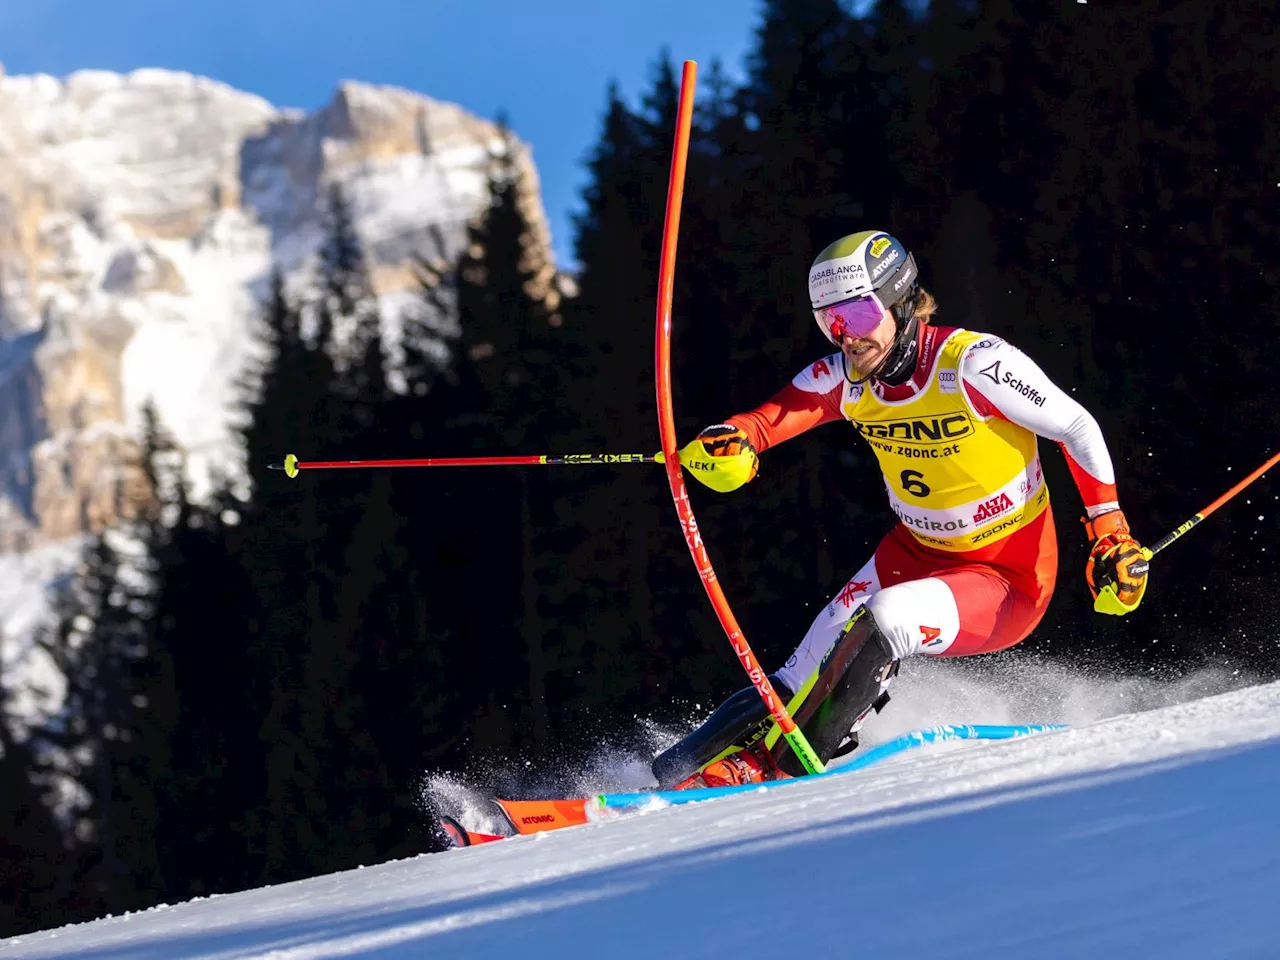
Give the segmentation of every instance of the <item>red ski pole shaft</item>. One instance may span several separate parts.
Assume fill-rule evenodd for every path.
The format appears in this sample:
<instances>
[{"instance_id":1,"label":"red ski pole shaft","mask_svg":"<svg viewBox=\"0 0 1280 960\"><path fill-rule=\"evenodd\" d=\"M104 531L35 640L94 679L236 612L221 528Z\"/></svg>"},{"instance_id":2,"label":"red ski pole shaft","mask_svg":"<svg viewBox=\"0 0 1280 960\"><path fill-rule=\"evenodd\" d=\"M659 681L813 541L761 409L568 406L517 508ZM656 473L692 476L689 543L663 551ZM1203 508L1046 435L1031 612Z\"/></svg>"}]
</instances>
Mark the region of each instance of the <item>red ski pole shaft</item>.
<instances>
[{"instance_id":1,"label":"red ski pole shaft","mask_svg":"<svg viewBox=\"0 0 1280 960\"><path fill-rule=\"evenodd\" d=\"M1273 466L1280 461L1280 453L1276 453L1258 468L1204 508L1162 538L1149 548L1149 555L1153 556L1178 539L1254 482Z\"/></svg>"},{"instance_id":2,"label":"red ski pole shaft","mask_svg":"<svg viewBox=\"0 0 1280 960\"><path fill-rule=\"evenodd\" d=\"M670 378L670 338L675 259L687 155L690 136L697 63L686 60L683 65L675 142L671 167L660 264L655 355L658 419L666 471L676 509L687 544L707 594L735 653L770 713L807 772L822 772L823 764L793 720L755 656L741 630L719 583L697 526L679 463Z\"/></svg>"},{"instance_id":3,"label":"red ski pole shaft","mask_svg":"<svg viewBox=\"0 0 1280 960\"><path fill-rule=\"evenodd\" d=\"M515 456L396 459L332 461L299 461L294 454L287 455L282 463L269 465L270 469L284 471L291 479L304 470L486 466L553 465L608 465L630 463L656 463L655 455L636 453L584 453L580 454L550 454Z\"/></svg>"}]
</instances>

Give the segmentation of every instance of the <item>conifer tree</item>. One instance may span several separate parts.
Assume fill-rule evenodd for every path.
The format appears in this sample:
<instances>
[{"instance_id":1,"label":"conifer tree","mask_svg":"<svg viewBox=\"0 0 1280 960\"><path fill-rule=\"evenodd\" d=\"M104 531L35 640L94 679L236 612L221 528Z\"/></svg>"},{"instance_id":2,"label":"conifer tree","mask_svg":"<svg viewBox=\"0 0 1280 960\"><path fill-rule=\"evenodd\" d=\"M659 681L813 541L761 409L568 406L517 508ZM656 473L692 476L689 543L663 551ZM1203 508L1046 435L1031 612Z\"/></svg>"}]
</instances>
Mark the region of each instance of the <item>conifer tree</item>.
<instances>
[{"instance_id":1,"label":"conifer tree","mask_svg":"<svg viewBox=\"0 0 1280 960\"><path fill-rule=\"evenodd\" d=\"M79 881L102 908L113 912L150 906L166 894L156 842L157 790L165 778L169 756L167 700L171 683L167 657L150 643L147 627L154 595L144 538L111 531L97 536L86 549L75 578L66 583L57 601L58 627L40 642L67 680L61 729L47 728L41 734L65 752L74 779L86 798L74 808L75 836L86 838L92 849L92 865Z\"/></svg>"},{"instance_id":2,"label":"conifer tree","mask_svg":"<svg viewBox=\"0 0 1280 960\"><path fill-rule=\"evenodd\" d=\"M409 594L402 519L392 505L391 478L382 472L354 471L284 481L280 474L260 474L254 526L248 545L254 567L270 575L283 596L261 595L263 626L255 654L273 679L261 722L271 745L267 760L266 803L254 815L264 845L263 879L278 879L340 868L422 849L424 838L416 835L415 786L396 737L405 732L400 704L385 697L388 658L397 669L414 662L398 645L412 645L421 629L403 611L416 609ZM293 307L278 295L268 318L267 337L280 348L271 353L252 420L278 436L282 413L300 423L302 435L279 448L361 459L382 455L380 445L388 434L383 415L394 411L383 350L380 314L364 256L346 201L337 189L330 196L328 230L312 295L306 304L317 339L304 337ZM273 570L291 550L290 573ZM284 397L279 393L300 378L307 383Z\"/></svg>"},{"instance_id":3,"label":"conifer tree","mask_svg":"<svg viewBox=\"0 0 1280 960\"><path fill-rule=\"evenodd\" d=\"M453 269L448 261L443 233L437 226L428 231L429 247L415 255L414 270L418 295L401 316L400 357L398 372L403 384L402 403L394 403L392 437L398 430L407 432L409 440L420 441L424 433L416 415L420 400L446 367L451 345L458 336L456 312L453 297Z\"/></svg>"},{"instance_id":4,"label":"conifer tree","mask_svg":"<svg viewBox=\"0 0 1280 960\"><path fill-rule=\"evenodd\" d=\"M346 401L346 408L337 418L338 422L350 421L349 429L363 434L378 427L373 410L387 398L388 387L380 311L363 248L356 231L349 202L340 185L334 183L329 190L325 240L319 251L318 289L314 307L327 323L336 322L339 327L334 353L341 376L338 381L339 399Z\"/></svg>"},{"instance_id":5,"label":"conifer tree","mask_svg":"<svg viewBox=\"0 0 1280 960\"><path fill-rule=\"evenodd\" d=\"M720 369L731 390L706 394L696 429L763 401L803 366L827 352L814 327L803 286L814 253L837 236L859 229L882 193L873 180L875 118L868 115L877 95L860 29L836 2L778 2L767 3L748 64L747 84L720 112L716 132L720 169L710 205L721 239L692 254L682 249L680 286L689 289L716 284L715 302L686 321L687 331L706 324L707 332L688 361L695 372ZM813 480L823 472L829 448L806 438L770 453L764 477L749 497L713 499L698 511L701 524L714 543L716 530L735 530L735 547L716 568L727 589L747 598L737 611L759 654L769 660L781 656L796 626L789 622L785 601L805 584L831 583L838 561L829 542L820 541L801 553L791 547L792 530L816 528L825 513L838 507L841 494ZM725 317L718 329L710 315Z\"/></svg>"},{"instance_id":6,"label":"conifer tree","mask_svg":"<svg viewBox=\"0 0 1280 960\"><path fill-rule=\"evenodd\" d=\"M453 283L460 335L451 367L426 399L433 427L424 441L431 449L452 454L536 451L559 441L575 424L560 396L576 363L559 305L554 266L546 256L545 236L540 238L516 138L505 127L491 157L490 205L472 226ZM435 575L432 579L431 617L450 658L458 655L461 666L452 673L463 686L458 699L478 705L474 745L507 751L544 744L547 736L545 618L539 615L538 565L546 555L535 542L545 528L547 478L524 472L484 470L466 476L444 473L418 479L422 497L434 506ZM458 651L488 649L489 657L482 673Z\"/></svg>"},{"instance_id":7,"label":"conifer tree","mask_svg":"<svg viewBox=\"0 0 1280 960\"><path fill-rule=\"evenodd\" d=\"M32 742L18 735L8 709L8 688L0 682L0 939L91 914L73 892L77 857L52 813L54 798L49 787L47 765L37 759Z\"/></svg>"},{"instance_id":8,"label":"conifer tree","mask_svg":"<svg viewBox=\"0 0 1280 960\"><path fill-rule=\"evenodd\" d=\"M313 823L325 816L321 794L316 788L320 776L319 743L303 733L302 714L319 715L324 708L304 685L304 662L314 647L316 634L332 621L331 603L339 588L339 570L332 554L343 545L338 532L330 530L330 519L341 500L342 486L326 485L322 494L314 482L289 482L267 467L288 452L314 460L334 442L335 324L326 300L321 297L308 332L278 273L272 278L271 295L260 329L265 355L250 377L244 433L252 495L245 509L244 564L255 590L252 640L248 660L255 683L253 706L263 741L268 745L261 802L247 814L246 830L258 851L259 882L302 876L319 843L300 848L299 833L314 839Z\"/></svg>"},{"instance_id":9,"label":"conifer tree","mask_svg":"<svg viewBox=\"0 0 1280 960\"><path fill-rule=\"evenodd\" d=\"M263 683L250 657L252 625L259 620L253 590L239 556L239 522L245 505L221 483L201 504L191 502L185 454L164 427L154 406L144 406L143 468L155 497L146 515L155 573L155 597L147 627L154 648L164 651L171 665L169 760L167 775L157 786L157 848L168 891L175 899L243 889L254 875L252 849L247 845L244 826L260 794L264 757L253 693Z\"/></svg>"},{"instance_id":10,"label":"conifer tree","mask_svg":"<svg viewBox=\"0 0 1280 960\"><path fill-rule=\"evenodd\" d=\"M652 329L660 214L651 207L652 196L665 190L665 178L657 162L644 166L649 134L641 118L629 111L615 85L609 89L600 139L588 163L591 178L583 196L585 211L576 219L577 295L567 306L567 324L582 337L589 366L558 402L579 412L587 449L646 450L657 447L653 398ZM562 576L542 589L554 608L564 611L555 625L557 659L568 668L558 696L566 730L599 729L613 721L598 706L611 700L621 708L638 703L642 669L634 652L654 626L647 555L656 486L638 472L588 470L579 475L556 480L567 500L556 510L558 550L573 577Z\"/></svg>"},{"instance_id":11,"label":"conifer tree","mask_svg":"<svg viewBox=\"0 0 1280 960\"><path fill-rule=\"evenodd\" d=\"M619 712L660 710L666 698L706 692L721 662L698 641L704 628L715 625L698 602L698 582L687 580L687 552L677 532L670 537L670 500L660 471L623 470L584 475L570 508L558 511L562 521L574 524L576 535L565 537L566 566L578 574L548 588L575 615L558 623L558 656L578 668L564 696L565 712L581 725L609 722L599 703L616 703ZM637 113L626 106L616 88L610 90L600 136L588 166L592 176L583 196L585 211L577 218L578 295L566 309L570 324L579 331L592 364L570 387L569 398L591 426L592 443L607 449L652 451L658 447L653 365L654 309L677 95L674 67L665 56L655 65L652 86ZM675 386L681 433L688 436L698 416L687 403L724 384L722 371L696 365L708 358L696 355L688 362L690 337L726 321L725 311L709 305L705 291L721 288L702 280L715 274L714 245L703 238L724 236L708 211L715 204L706 186L714 165L706 156L711 147L696 130L687 180L675 309L677 322ZM634 733L634 725L619 724L615 734Z\"/></svg>"}]
</instances>

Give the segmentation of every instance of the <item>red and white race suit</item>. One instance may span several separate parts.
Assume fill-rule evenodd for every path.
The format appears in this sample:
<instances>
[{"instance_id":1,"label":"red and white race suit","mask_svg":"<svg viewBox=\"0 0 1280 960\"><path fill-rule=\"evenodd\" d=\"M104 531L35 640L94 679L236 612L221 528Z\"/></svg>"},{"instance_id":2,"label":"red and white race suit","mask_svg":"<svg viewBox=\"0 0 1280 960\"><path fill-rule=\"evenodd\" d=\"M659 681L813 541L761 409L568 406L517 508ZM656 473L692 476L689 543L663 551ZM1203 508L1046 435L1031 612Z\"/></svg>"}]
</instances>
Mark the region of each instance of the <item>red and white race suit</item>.
<instances>
[{"instance_id":1,"label":"red and white race suit","mask_svg":"<svg viewBox=\"0 0 1280 960\"><path fill-rule=\"evenodd\" d=\"M1061 446L1089 517L1117 508L1114 471L1103 436L1094 418L1057 386L1026 355L1000 338L963 329L923 325L919 334L917 370L910 381L894 388L874 380L855 385L846 378L841 354L833 354L805 369L774 397L754 410L730 418L760 451L824 423L845 419L857 428L879 460L891 506L900 519L868 560L820 613L778 676L795 692L804 684L849 618L863 603L868 604L898 659L916 654L962 656L1004 649L1024 639L1041 620L1053 590L1057 567L1056 535L1035 437L1053 439Z\"/></svg>"}]
</instances>

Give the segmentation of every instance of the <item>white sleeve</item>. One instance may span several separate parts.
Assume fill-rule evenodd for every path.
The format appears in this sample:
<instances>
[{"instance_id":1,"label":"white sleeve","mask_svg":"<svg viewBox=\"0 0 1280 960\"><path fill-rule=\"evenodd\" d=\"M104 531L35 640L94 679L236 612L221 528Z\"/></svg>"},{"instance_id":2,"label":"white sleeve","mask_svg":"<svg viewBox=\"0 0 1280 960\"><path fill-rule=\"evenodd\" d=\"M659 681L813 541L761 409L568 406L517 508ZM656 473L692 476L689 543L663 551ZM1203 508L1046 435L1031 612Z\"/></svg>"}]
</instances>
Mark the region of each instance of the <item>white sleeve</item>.
<instances>
[{"instance_id":1,"label":"white sleeve","mask_svg":"<svg viewBox=\"0 0 1280 960\"><path fill-rule=\"evenodd\" d=\"M1088 411L1051 381L1038 365L1021 351L999 338L989 337L970 347L961 358L959 371L965 394L977 414L986 417L997 415L1062 445L1070 469L1090 517L1118 508L1113 464L1099 425Z\"/></svg>"}]
</instances>

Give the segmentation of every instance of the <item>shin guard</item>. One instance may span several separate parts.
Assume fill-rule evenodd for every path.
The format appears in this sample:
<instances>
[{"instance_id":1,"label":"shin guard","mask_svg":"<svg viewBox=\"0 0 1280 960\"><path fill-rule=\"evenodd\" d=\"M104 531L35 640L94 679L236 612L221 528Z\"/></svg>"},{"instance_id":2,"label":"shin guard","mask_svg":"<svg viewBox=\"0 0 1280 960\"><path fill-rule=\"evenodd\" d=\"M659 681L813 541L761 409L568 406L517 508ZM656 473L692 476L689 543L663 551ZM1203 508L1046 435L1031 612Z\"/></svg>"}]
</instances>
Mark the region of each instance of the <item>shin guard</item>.
<instances>
[{"instance_id":1,"label":"shin guard","mask_svg":"<svg viewBox=\"0 0 1280 960\"><path fill-rule=\"evenodd\" d=\"M889 644L876 623L871 611L864 606L855 616L819 666L817 678L796 715L796 720L812 747L824 764L839 754L841 746L857 723L877 703L896 664ZM781 770L793 777L804 773L798 760L785 742L780 741L772 749Z\"/></svg>"}]
</instances>

